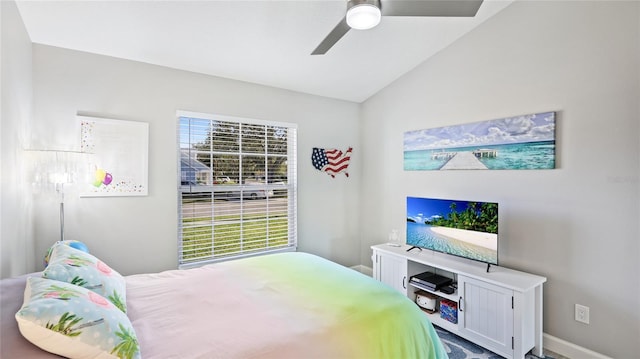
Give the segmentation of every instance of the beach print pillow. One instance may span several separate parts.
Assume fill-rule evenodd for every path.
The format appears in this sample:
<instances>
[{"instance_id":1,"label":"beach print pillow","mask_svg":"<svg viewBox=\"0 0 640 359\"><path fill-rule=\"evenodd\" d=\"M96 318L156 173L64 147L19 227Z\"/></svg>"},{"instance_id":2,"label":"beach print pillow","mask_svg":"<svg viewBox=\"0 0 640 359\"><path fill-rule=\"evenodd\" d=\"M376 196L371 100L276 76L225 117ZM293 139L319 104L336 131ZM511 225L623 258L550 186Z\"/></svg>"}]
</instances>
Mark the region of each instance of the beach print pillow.
<instances>
[{"instance_id":1,"label":"beach print pillow","mask_svg":"<svg viewBox=\"0 0 640 359\"><path fill-rule=\"evenodd\" d=\"M69 358L108 358L137 359L141 357L137 338L134 329L127 316L110 302L95 292L64 282L31 276L27 281L23 306L15 315L21 334L29 341L43 350Z\"/></svg>"},{"instance_id":2,"label":"beach print pillow","mask_svg":"<svg viewBox=\"0 0 640 359\"><path fill-rule=\"evenodd\" d=\"M124 278L117 272L96 257L90 254L63 244L55 244L52 249L47 268L43 272L43 277L45 278L58 280L80 286L95 292L106 298L114 304L119 309L126 313L126 284Z\"/></svg>"},{"instance_id":3,"label":"beach print pillow","mask_svg":"<svg viewBox=\"0 0 640 359\"><path fill-rule=\"evenodd\" d=\"M53 244L47 251L45 255L43 260L44 268L46 268L49 262L49 259L51 255L51 253L54 247L59 244L64 244L85 252L89 253L88 247L82 242L74 240L61 240L63 241L58 241Z\"/></svg>"}]
</instances>

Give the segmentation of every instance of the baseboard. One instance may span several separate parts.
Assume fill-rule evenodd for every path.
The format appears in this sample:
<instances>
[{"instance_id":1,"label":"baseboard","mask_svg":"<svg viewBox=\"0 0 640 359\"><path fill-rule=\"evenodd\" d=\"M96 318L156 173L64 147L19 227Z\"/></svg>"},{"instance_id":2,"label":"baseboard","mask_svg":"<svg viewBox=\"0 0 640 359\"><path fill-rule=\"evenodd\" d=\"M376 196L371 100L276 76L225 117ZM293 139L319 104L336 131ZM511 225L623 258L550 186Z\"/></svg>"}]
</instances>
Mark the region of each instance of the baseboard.
<instances>
[{"instance_id":1,"label":"baseboard","mask_svg":"<svg viewBox=\"0 0 640 359\"><path fill-rule=\"evenodd\" d=\"M543 347L548 350L552 351L563 356L570 358L593 359L613 359L607 356L558 338L543 332Z\"/></svg>"},{"instance_id":2,"label":"baseboard","mask_svg":"<svg viewBox=\"0 0 640 359\"><path fill-rule=\"evenodd\" d=\"M350 268L359 272L363 274L367 275L371 277L373 276L373 272L372 268L362 265L351 266Z\"/></svg>"}]
</instances>

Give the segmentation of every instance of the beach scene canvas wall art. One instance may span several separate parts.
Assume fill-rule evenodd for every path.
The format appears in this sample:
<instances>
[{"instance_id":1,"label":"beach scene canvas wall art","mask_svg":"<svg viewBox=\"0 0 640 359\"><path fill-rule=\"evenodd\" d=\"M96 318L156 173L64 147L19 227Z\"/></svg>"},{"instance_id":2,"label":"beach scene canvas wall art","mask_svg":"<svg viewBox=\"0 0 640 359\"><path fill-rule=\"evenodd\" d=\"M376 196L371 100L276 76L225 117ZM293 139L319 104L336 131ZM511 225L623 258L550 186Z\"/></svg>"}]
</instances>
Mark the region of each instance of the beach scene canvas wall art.
<instances>
[{"instance_id":1,"label":"beach scene canvas wall art","mask_svg":"<svg viewBox=\"0 0 640 359\"><path fill-rule=\"evenodd\" d=\"M404 132L404 169L409 171L418 170L468 170L472 169L509 170L555 169L555 112L544 112L460 125Z\"/></svg>"}]
</instances>

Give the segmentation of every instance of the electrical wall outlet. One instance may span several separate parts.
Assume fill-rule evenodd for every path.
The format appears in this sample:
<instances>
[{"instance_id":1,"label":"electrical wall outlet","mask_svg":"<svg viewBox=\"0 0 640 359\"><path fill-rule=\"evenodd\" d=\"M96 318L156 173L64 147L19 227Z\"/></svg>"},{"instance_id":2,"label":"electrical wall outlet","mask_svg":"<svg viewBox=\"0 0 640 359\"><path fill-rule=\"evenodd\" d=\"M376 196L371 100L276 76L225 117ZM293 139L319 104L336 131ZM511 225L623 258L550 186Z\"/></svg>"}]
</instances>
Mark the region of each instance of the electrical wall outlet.
<instances>
[{"instance_id":1,"label":"electrical wall outlet","mask_svg":"<svg viewBox=\"0 0 640 359\"><path fill-rule=\"evenodd\" d=\"M583 305L577 304L575 304L575 320L582 323L589 324L589 307Z\"/></svg>"}]
</instances>

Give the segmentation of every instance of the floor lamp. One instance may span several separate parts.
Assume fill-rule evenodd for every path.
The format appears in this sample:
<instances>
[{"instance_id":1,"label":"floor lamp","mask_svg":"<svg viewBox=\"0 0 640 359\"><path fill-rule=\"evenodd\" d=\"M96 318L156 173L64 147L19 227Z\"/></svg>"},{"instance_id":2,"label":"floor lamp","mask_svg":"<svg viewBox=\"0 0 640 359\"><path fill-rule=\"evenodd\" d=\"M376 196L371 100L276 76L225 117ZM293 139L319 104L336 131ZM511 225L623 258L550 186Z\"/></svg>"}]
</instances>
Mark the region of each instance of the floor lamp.
<instances>
[{"instance_id":1,"label":"floor lamp","mask_svg":"<svg viewBox=\"0 0 640 359\"><path fill-rule=\"evenodd\" d=\"M79 172L78 169L82 159L83 152L60 150L28 150L35 156L33 169L34 173L34 185L42 192L46 192L54 190L59 200L60 241L65 240L64 219L64 209L65 187L77 182Z\"/></svg>"}]
</instances>

